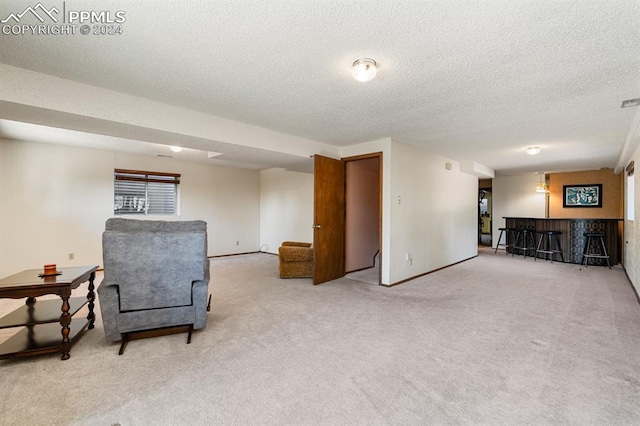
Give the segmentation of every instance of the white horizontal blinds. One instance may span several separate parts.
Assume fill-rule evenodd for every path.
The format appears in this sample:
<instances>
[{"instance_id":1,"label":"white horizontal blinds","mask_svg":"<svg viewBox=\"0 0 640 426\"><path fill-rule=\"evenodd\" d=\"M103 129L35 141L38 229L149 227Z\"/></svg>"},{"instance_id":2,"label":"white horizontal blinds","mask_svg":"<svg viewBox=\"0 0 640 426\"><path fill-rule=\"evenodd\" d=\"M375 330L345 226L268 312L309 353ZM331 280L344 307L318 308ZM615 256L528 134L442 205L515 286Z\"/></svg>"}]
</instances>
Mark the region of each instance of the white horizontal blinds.
<instances>
[{"instance_id":1,"label":"white horizontal blinds","mask_svg":"<svg viewBox=\"0 0 640 426\"><path fill-rule=\"evenodd\" d=\"M176 184L157 183L149 182L147 185L147 196L149 200L148 211L147 209L148 214L173 214L176 210Z\"/></svg>"},{"instance_id":2,"label":"white horizontal blinds","mask_svg":"<svg viewBox=\"0 0 640 426\"><path fill-rule=\"evenodd\" d=\"M114 174L115 179L114 186L114 214L118 215L127 214L140 214L171 215L176 213L177 207L177 188L180 181L180 174L115 169Z\"/></svg>"}]
</instances>

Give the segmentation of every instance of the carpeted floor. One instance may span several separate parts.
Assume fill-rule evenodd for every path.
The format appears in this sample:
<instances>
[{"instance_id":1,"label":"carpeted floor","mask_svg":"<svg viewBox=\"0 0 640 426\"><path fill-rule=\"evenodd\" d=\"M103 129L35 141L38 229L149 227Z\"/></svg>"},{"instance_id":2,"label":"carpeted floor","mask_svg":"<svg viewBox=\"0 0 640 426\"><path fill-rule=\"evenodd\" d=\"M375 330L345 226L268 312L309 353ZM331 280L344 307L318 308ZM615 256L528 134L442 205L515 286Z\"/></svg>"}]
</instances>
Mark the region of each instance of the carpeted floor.
<instances>
[{"instance_id":1,"label":"carpeted floor","mask_svg":"<svg viewBox=\"0 0 640 426\"><path fill-rule=\"evenodd\" d=\"M378 285L380 281L379 272L379 267L373 267L366 269L349 273L345 276L349 279L371 284Z\"/></svg>"},{"instance_id":2,"label":"carpeted floor","mask_svg":"<svg viewBox=\"0 0 640 426\"><path fill-rule=\"evenodd\" d=\"M479 257L390 289L346 278L315 287L309 279L278 279L277 256L258 254L212 259L212 308L205 331L195 333L190 346L182 334L131 342L123 356L117 356L118 344L106 344L100 321L73 346L70 360L62 362L57 355L0 361L0 425L69 425L224 424L297 425L478 424L495 425L546 424L640 424L640 307L620 265L612 269L537 261L481 250ZM13 308L20 301L0 300L0 316Z\"/></svg>"}]
</instances>

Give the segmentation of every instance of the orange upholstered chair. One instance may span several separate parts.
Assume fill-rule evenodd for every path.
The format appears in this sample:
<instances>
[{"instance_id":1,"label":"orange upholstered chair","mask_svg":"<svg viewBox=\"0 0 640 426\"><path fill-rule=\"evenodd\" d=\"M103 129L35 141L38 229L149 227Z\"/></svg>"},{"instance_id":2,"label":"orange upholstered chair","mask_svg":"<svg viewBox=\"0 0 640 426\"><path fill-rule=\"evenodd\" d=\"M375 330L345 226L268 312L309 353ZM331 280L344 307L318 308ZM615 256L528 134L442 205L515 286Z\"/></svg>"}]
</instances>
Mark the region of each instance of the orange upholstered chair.
<instances>
[{"instance_id":1,"label":"orange upholstered chair","mask_svg":"<svg viewBox=\"0 0 640 426\"><path fill-rule=\"evenodd\" d=\"M280 278L294 278L313 277L313 248L311 243L284 241L279 249L280 268L279 268Z\"/></svg>"}]
</instances>

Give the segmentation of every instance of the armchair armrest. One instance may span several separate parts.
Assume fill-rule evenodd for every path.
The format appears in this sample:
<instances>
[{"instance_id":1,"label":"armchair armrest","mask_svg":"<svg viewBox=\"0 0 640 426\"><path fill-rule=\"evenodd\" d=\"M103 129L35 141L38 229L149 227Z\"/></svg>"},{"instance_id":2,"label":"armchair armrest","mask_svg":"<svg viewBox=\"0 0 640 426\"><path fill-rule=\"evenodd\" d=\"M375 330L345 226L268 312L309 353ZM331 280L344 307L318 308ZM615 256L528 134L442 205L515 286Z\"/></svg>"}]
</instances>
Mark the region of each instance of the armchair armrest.
<instances>
[{"instance_id":1,"label":"armchair armrest","mask_svg":"<svg viewBox=\"0 0 640 426\"><path fill-rule=\"evenodd\" d=\"M301 247L307 247L307 248L312 246L312 243L301 242L285 241L280 245L282 246Z\"/></svg>"},{"instance_id":2,"label":"armchair armrest","mask_svg":"<svg viewBox=\"0 0 640 426\"><path fill-rule=\"evenodd\" d=\"M120 311L119 304L119 287L117 284L109 283L104 279L100 284L97 289L105 334L107 341L117 341L121 339L121 335L117 328L117 317Z\"/></svg>"},{"instance_id":3,"label":"armchair armrest","mask_svg":"<svg viewBox=\"0 0 640 426\"><path fill-rule=\"evenodd\" d=\"M289 262L306 262L313 261L313 249L309 246L306 247L302 246L280 246L279 249L279 257L283 260Z\"/></svg>"},{"instance_id":4,"label":"armchair armrest","mask_svg":"<svg viewBox=\"0 0 640 426\"><path fill-rule=\"evenodd\" d=\"M203 280L193 281L192 286L192 298L195 309L195 318L194 329L200 329L206 327L207 302L208 290L208 286L210 279L210 262L208 258L205 261L205 268Z\"/></svg>"}]
</instances>

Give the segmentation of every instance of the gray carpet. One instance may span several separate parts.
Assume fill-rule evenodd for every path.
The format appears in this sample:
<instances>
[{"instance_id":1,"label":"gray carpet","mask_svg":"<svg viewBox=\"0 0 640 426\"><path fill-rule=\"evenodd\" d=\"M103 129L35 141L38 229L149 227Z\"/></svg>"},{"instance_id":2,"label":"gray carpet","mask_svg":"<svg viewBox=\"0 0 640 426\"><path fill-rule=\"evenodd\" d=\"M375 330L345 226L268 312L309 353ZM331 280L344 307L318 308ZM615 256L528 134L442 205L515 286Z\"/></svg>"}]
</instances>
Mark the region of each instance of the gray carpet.
<instances>
[{"instance_id":1,"label":"gray carpet","mask_svg":"<svg viewBox=\"0 0 640 426\"><path fill-rule=\"evenodd\" d=\"M378 285L380 281L379 274L379 267L374 267L349 273L345 276L352 280L354 280L375 285Z\"/></svg>"},{"instance_id":2,"label":"gray carpet","mask_svg":"<svg viewBox=\"0 0 640 426\"><path fill-rule=\"evenodd\" d=\"M124 356L117 356L118 344L106 344L100 321L73 346L70 360L62 362L56 355L0 362L0 424L120 425L171 424L340 424L357 425L418 424L562 424L591 425L640 423L640 307L620 265L609 269L526 260L483 249L477 258L390 289L345 278L322 286L312 286L310 279L278 279L277 256L262 254L212 259L213 304L206 329L194 334L192 345L185 345L185 334L131 342ZM2 314L20 301L0 300Z\"/></svg>"}]
</instances>

